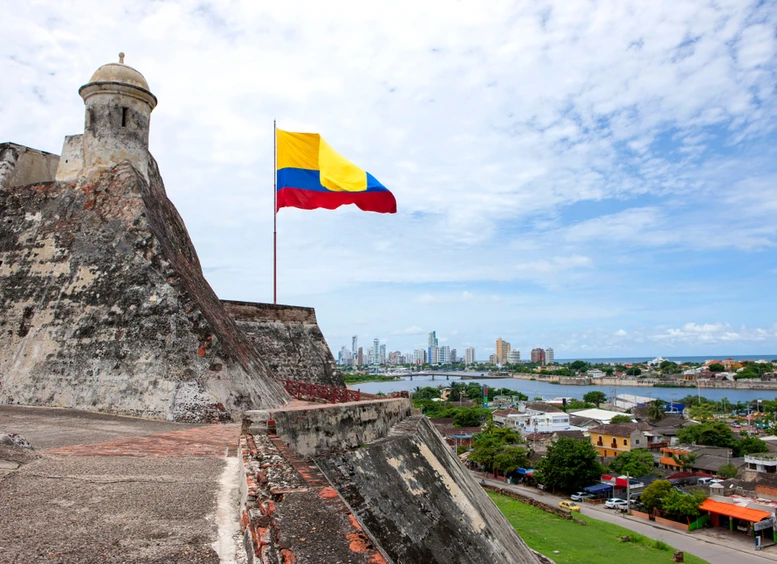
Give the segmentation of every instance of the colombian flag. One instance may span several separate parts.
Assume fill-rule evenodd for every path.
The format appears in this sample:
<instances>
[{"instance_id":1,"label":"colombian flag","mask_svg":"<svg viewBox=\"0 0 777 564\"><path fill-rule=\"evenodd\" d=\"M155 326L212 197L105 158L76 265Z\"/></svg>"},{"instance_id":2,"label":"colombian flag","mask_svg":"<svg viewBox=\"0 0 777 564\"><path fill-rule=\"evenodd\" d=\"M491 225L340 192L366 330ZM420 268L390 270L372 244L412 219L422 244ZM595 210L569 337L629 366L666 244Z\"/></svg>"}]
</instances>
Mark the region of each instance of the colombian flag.
<instances>
[{"instance_id":1,"label":"colombian flag","mask_svg":"<svg viewBox=\"0 0 777 564\"><path fill-rule=\"evenodd\" d=\"M343 205L354 204L362 210L383 213L396 213L396 201L392 193L371 175L347 160L338 153L318 134L289 132L276 129L277 154L276 159L277 190L276 199L276 211L283 207L310 209L322 208L333 209Z\"/></svg>"}]
</instances>

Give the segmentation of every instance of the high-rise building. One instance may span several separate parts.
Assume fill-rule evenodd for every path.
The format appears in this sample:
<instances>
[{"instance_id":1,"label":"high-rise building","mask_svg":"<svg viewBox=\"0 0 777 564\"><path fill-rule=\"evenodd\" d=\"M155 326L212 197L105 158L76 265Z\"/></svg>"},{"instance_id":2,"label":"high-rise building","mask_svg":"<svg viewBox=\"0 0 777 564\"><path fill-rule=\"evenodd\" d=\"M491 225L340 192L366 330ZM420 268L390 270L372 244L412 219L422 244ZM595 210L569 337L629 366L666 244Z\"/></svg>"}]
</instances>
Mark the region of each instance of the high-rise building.
<instances>
[{"instance_id":1,"label":"high-rise building","mask_svg":"<svg viewBox=\"0 0 777 564\"><path fill-rule=\"evenodd\" d=\"M474 364L476 362L475 357L475 351L474 347L468 347L465 351L465 364L470 365L470 364Z\"/></svg>"},{"instance_id":2,"label":"high-rise building","mask_svg":"<svg viewBox=\"0 0 777 564\"><path fill-rule=\"evenodd\" d=\"M492 364L498 364L498 358L496 354L492 354L490 355L489 356L489 363Z\"/></svg>"},{"instance_id":3,"label":"high-rise building","mask_svg":"<svg viewBox=\"0 0 777 564\"><path fill-rule=\"evenodd\" d=\"M546 348L545 351L545 363L548 364L553 364L555 361L553 348Z\"/></svg>"},{"instance_id":4,"label":"high-rise building","mask_svg":"<svg viewBox=\"0 0 777 564\"><path fill-rule=\"evenodd\" d=\"M450 358L450 354L451 350L449 346L441 346L437 347L438 353L438 363L445 364L451 362Z\"/></svg>"},{"instance_id":5,"label":"high-rise building","mask_svg":"<svg viewBox=\"0 0 777 564\"><path fill-rule=\"evenodd\" d=\"M500 337L496 342L496 355L498 360L496 364L503 364L507 363L508 359L508 355L511 349L510 343L505 341Z\"/></svg>"},{"instance_id":6,"label":"high-rise building","mask_svg":"<svg viewBox=\"0 0 777 564\"><path fill-rule=\"evenodd\" d=\"M400 363L401 353L398 351L393 351L388 354L388 364L394 366Z\"/></svg>"},{"instance_id":7,"label":"high-rise building","mask_svg":"<svg viewBox=\"0 0 777 564\"><path fill-rule=\"evenodd\" d=\"M379 353L378 364L382 364L380 365L386 364L386 345L382 344L379 349L380 351Z\"/></svg>"},{"instance_id":8,"label":"high-rise building","mask_svg":"<svg viewBox=\"0 0 777 564\"><path fill-rule=\"evenodd\" d=\"M423 349L415 349L413 356L413 362L418 365L426 363L426 351Z\"/></svg>"},{"instance_id":9,"label":"high-rise building","mask_svg":"<svg viewBox=\"0 0 777 564\"><path fill-rule=\"evenodd\" d=\"M545 364L545 351L541 348L534 348L531 352L531 363Z\"/></svg>"},{"instance_id":10,"label":"high-rise building","mask_svg":"<svg viewBox=\"0 0 777 564\"><path fill-rule=\"evenodd\" d=\"M351 350L354 356L357 354L358 350L358 339L356 334L352 338L352 346Z\"/></svg>"},{"instance_id":11,"label":"high-rise building","mask_svg":"<svg viewBox=\"0 0 777 564\"><path fill-rule=\"evenodd\" d=\"M364 364L364 357L363 348L359 346L357 354L357 361L359 366L363 366Z\"/></svg>"},{"instance_id":12,"label":"high-rise building","mask_svg":"<svg viewBox=\"0 0 777 564\"><path fill-rule=\"evenodd\" d=\"M353 364L353 355L350 350L343 346L340 351L338 357L338 363L342 366L348 366Z\"/></svg>"},{"instance_id":13,"label":"high-rise building","mask_svg":"<svg viewBox=\"0 0 777 564\"><path fill-rule=\"evenodd\" d=\"M427 360L429 364L436 364L440 362L439 357L439 346L433 346L429 348L429 354Z\"/></svg>"},{"instance_id":14,"label":"high-rise building","mask_svg":"<svg viewBox=\"0 0 777 564\"><path fill-rule=\"evenodd\" d=\"M431 331L433 332L428 333L428 340L427 347L439 346L438 345L438 340L436 336L436 331Z\"/></svg>"},{"instance_id":15,"label":"high-rise building","mask_svg":"<svg viewBox=\"0 0 777 564\"><path fill-rule=\"evenodd\" d=\"M515 364L520 363L521 359L520 355L520 351L516 349L517 350L511 350L508 354L508 363L511 364Z\"/></svg>"},{"instance_id":16,"label":"high-rise building","mask_svg":"<svg viewBox=\"0 0 777 564\"><path fill-rule=\"evenodd\" d=\"M456 363L457 361L457 351L456 349L452 349L451 348L449 361L453 363Z\"/></svg>"}]
</instances>

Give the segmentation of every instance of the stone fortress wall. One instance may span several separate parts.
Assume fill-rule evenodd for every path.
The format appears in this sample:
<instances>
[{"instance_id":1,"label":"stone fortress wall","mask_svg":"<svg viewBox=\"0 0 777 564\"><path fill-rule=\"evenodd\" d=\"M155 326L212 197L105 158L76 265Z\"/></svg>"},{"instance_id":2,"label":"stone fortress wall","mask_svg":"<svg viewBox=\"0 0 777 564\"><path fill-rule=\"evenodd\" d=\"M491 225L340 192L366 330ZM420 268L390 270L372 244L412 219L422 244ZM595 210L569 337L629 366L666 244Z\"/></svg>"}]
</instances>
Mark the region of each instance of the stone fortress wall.
<instances>
[{"instance_id":1,"label":"stone fortress wall","mask_svg":"<svg viewBox=\"0 0 777 564\"><path fill-rule=\"evenodd\" d=\"M535 563L539 561L468 473L426 418L414 413L409 399L370 400L336 405L292 403L278 378L343 386L312 309L219 300L207 282L181 216L167 197L159 168L147 149L149 116L157 102L141 74L121 63L102 66L80 91L86 105L85 134L66 137L62 159L9 143L0 144L0 376L0 403L55 406L194 422L234 420L249 412L240 445L243 464L242 523L250 561L258 562Z\"/></svg>"},{"instance_id":2,"label":"stone fortress wall","mask_svg":"<svg viewBox=\"0 0 777 564\"><path fill-rule=\"evenodd\" d=\"M370 541L356 546L379 551L383 559L369 562L444 564L457 563L515 564L549 562L527 547L424 415L415 414L410 400L400 398L332 405L286 407L277 409L246 412L241 443L244 481L242 504L244 508L243 528L249 550L256 562L273 562L271 556L284 550L307 562L316 546L293 537L285 527L294 511L292 499L312 489L318 494L309 496L307 514L316 516L315 506L332 504L323 490L330 488L344 508L320 510L332 514L347 511L359 527L356 533L347 526L336 527L326 519L312 526L330 528L327 545L335 548L340 541L363 532Z\"/></svg>"}]
</instances>

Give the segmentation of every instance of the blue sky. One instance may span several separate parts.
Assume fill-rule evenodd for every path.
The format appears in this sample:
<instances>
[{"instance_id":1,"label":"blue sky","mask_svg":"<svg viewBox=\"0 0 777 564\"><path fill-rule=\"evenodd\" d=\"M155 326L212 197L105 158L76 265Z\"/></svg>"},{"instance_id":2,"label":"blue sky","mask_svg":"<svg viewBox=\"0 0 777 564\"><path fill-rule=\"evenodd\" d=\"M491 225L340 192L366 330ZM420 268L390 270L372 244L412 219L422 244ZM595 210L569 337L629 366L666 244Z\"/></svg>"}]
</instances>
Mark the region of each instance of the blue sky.
<instances>
[{"instance_id":1,"label":"blue sky","mask_svg":"<svg viewBox=\"0 0 777 564\"><path fill-rule=\"evenodd\" d=\"M355 334L366 347L376 336L392 350L410 351L425 344L428 330L459 352L472 345L486 359L500 335L527 356L533 346L554 347L557 358L777 353L777 185L776 4L772 2L601 2L568 0L553 2L443 2L285 2L269 7L253 2L32 2L19 4L0 21L0 138L59 154L64 135L83 130L83 104L76 91L99 65L115 60L118 52L146 76L160 103L152 115L151 150L159 161L169 194L186 222L209 281L222 299L272 301L272 119L283 129L320 132L336 150L372 173L397 196L397 215L366 214L351 206L334 211L283 209L279 214L279 303L315 306L321 327L334 353Z\"/></svg>"}]
</instances>

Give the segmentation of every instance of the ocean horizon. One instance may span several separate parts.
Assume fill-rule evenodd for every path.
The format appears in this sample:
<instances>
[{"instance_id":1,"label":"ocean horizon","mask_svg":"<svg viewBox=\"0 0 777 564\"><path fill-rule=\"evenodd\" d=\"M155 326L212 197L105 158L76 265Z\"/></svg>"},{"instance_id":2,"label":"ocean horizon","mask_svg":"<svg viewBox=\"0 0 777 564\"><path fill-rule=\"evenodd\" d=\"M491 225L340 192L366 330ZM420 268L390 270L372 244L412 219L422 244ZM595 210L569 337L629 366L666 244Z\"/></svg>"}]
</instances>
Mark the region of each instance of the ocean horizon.
<instances>
[{"instance_id":1,"label":"ocean horizon","mask_svg":"<svg viewBox=\"0 0 777 564\"><path fill-rule=\"evenodd\" d=\"M559 358L555 359L555 363L570 363L579 360L594 364L597 363L614 363L621 364L644 363L660 356L674 362L679 363L691 362L698 363L703 363L709 360L723 360L730 358L737 360L751 360L749 361L764 360L771 361L777 359L777 353L769 354L743 355L728 354L730 355L710 356L706 355L702 356L667 356L661 355L651 356L614 357L586 358L579 357L564 359Z\"/></svg>"}]
</instances>

